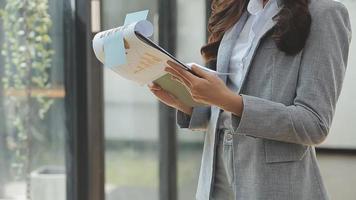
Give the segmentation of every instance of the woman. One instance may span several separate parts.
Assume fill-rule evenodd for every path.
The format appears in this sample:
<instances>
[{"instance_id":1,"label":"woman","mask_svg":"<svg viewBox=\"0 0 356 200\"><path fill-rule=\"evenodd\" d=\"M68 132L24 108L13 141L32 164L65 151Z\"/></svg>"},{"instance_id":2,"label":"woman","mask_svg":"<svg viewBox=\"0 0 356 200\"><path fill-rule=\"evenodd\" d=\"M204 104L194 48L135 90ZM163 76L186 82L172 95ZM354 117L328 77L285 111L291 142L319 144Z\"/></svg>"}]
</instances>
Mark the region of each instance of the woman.
<instances>
[{"instance_id":1,"label":"woman","mask_svg":"<svg viewBox=\"0 0 356 200\"><path fill-rule=\"evenodd\" d=\"M198 76L192 74L169 62L165 70L188 88L194 100L209 105L193 107L185 105L154 83L149 86L152 92L164 103L177 109L177 123L182 128L206 131L201 167L196 197L199 200L215 199L219 200L232 199L269 199L278 200L303 199L308 200L329 199L319 171L314 146L323 142L328 134L346 70L351 33L351 29L347 10L341 3L330 0L212 0L212 14L209 20L210 35L208 44L201 49L203 57L219 72L232 72L229 76L217 76L193 66L193 70Z\"/></svg>"}]
</instances>

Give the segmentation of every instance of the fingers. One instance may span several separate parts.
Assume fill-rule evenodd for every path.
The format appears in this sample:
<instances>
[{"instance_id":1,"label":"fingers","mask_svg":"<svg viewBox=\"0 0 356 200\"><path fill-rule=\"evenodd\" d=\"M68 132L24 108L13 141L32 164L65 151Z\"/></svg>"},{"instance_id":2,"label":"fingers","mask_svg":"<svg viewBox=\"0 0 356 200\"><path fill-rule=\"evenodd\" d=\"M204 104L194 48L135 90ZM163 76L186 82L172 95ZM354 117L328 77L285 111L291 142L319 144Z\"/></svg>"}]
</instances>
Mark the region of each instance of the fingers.
<instances>
[{"instance_id":1,"label":"fingers","mask_svg":"<svg viewBox=\"0 0 356 200\"><path fill-rule=\"evenodd\" d=\"M146 86L148 86L150 90L161 90L162 88L157 84L153 82L150 83Z\"/></svg>"},{"instance_id":2,"label":"fingers","mask_svg":"<svg viewBox=\"0 0 356 200\"><path fill-rule=\"evenodd\" d=\"M176 77L172 75L171 78L173 80L174 80L187 87L185 83L183 83L185 82Z\"/></svg>"},{"instance_id":3,"label":"fingers","mask_svg":"<svg viewBox=\"0 0 356 200\"><path fill-rule=\"evenodd\" d=\"M151 91L158 99L160 101L165 104L169 106L174 107L178 104L176 103L179 102L179 99L174 95L168 92L163 89L159 90L151 90Z\"/></svg>"},{"instance_id":4,"label":"fingers","mask_svg":"<svg viewBox=\"0 0 356 200\"><path fill-rule=\"evenodd\" d=\"M148 86L151 91L155 94L159 94L163 95L162 94L166 96L170 96L171 98L176 99L176 97L172 94L168 92L167 92L161 87L157 84L153 82L151 83L149 83Z\"/></svg>"},{"instance_id":5,"label":"fingers","mask_svg":"<svg viewBox=\"0 0 356 200\"><path fill-rule=\"evenodd\" d=\"M186 85L188 84L184 83L185 82L180 79L176 77L172 76L172 78L171 76L172 80L174 80L178 82L184 86L185 86L185 87L190 94L191 92L191 88Z\"/></svg>"},{"instance_id":6,"label":"fingers","mask_svg":"<svg viewBox=\"0 0 356 200\"><path fill-rule=\"evenodd\" d=\"M171 67L166 67L165 70L166 71L172 75L172 76L176 78L182 83L188 87L190 87L192 84L192 82L186 77L180 73L175 69Z\"/></svg>"},{"instance_id":7,"label":"fingers","mask_svg":"<svg viewBox=\"0 0 356 200\"><path fill-rule=\"evenodd\" d=\"M182 78L184 78L191 83L200 78L194 75L177 64L171 61L167 61L167 64L172 68L180 75L181 75Z\"/></svg>"},{"instance_id":8,"label":"fingers","mask_svg":"<svg viewBox=\"0 0 356 200\"><path fill-rule=\"evenodd\" d=\"M195 65L191 65L193 66L191 67L193 72L194 72L199 76L202 78L206 79L210 79L209 78L211 75L212 74L208 72L202 69L201 69Z\"/></svg>"}]
</instances>

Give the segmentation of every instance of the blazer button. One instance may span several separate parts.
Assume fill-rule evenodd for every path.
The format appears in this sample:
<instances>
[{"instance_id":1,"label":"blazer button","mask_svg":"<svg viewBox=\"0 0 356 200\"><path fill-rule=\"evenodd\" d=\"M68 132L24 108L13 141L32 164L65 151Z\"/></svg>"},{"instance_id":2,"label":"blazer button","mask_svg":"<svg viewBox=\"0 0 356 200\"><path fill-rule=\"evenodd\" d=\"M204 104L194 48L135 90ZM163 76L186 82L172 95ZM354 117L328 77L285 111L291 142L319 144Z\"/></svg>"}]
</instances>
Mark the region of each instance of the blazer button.
<instances>
[{"instance_id":1,"label":"blazer button","mask_svg":"<svg viewBox=\"0 0 356 200\"><path fill-rule=\"evenodd\" d=\"M231 133L226 133L226 139L227 141L231 141L233 138Z\"/></svg>"}]
</instances>

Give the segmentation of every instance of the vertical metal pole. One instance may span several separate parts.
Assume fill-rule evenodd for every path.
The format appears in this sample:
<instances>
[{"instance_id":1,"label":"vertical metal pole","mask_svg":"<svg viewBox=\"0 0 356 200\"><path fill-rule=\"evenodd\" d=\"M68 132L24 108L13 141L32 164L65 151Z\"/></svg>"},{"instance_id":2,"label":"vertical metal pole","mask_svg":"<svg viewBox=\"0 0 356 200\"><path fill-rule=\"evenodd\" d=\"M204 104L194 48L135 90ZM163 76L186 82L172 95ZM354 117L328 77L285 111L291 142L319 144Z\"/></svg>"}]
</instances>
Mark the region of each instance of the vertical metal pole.
<instances>
[{"instance_id":1,"label":"vertical metal pole","mask_svg":"<svg viewBox=\"0 0 356 200\"><path fill-rule=\"evenodd\" d=\"M76 92L77 88L75 79L76 77L76 54L75 47L76 49L75 40L75 4L72 4L73 0L64 0L63 14L64 38L64 69L65 85L66 95L65 99L66 117L66 125L67 131L65 144L66 144L65 151L66 149L66 175L67 179L66 184L67 200L72 200L79 199L79 187L80 179L78 174L77 167L76 167L80 161L76 160L78 156L77 141L76 133L78 129L78 124L77 109L71 109L77 107L77 94Z\"/></svg>"},{"instance_id":2,"label":"vertical metal pole","mask_svg":"<svg viewBox=\"0 0 356 200\"><path fill-rule=\"evenodd\" d=\"M91 18L91 0L65 0L65 12L64 16L65 36L65 69L66 107L68 133L66 139L67 149L66 156L67 182L67 200L104 200L104 146L103 123L103 74L102 69L96 61L91 48L92 35Z\"/></svg>"},{"instance_id":3,"label":"vertical metal pole","mask_svg":"<svg viewBox=\"0 0 356 200\"><path fill-rule=\"evenodd\" d=\"M159 177L160 184L159 190L160 200L177 200L177 146L176 131L175 114L175 110L164 105L165 104L159 103L159 139L160 149L159 159L160 163L159 168ZM159 0L159 44L164 48L174 55L176 50L177 13L176 8L176 0Z\"/></svg>"}]
</instances>

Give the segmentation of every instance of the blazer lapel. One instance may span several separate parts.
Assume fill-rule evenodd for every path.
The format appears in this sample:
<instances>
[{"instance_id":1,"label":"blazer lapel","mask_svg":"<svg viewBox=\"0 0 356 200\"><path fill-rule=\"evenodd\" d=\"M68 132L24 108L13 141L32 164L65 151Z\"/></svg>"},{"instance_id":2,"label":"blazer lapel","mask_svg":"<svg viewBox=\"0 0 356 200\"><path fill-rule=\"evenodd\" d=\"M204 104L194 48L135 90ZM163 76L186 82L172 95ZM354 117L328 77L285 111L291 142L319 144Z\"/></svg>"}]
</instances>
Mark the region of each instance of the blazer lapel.
<instances>
[{"instance_id":1,"label":"blazer lapel","mask_svg":"<svg viewBox=\"0 0 356 200\"><path fill-rule=\"evenodd\" d=\"M242 78L242 81L237 93L241 93L240 92L243 87L250 68L250 66L258 48L260 43L262 39L267 33L269 31L273 28L276 23L272 18L269 18L267 22L266 21L263 27L259 33L257 33L257 37L254 41L251 49L253 51L249 53L247 57L244 64L245 68L245 72ZM275 11L274 15L278 13L280 11L281 7L281 1L277 1L278 3L278 7ZM260 26L262 25L256 24L258 25L254 27ZM260 21L260 23L263 23L263 21Z\"/></svg>"},{"instance_id":2,"label":"blazer lapel","mask_svg":"<svg viewBox=\"0 0 356 200\"><path fill-rule=\"evenodd\" d=\"M217 61L217 71L220 72L224 73L228 72L229 62L232 52L232 50L235 44L236 40L240 34L246 22L249 15L249 14L246 10L237 23L238 23L235 28L237 29L233 30L229 30L233 32L231 34L227 34L225 33L223 37L218 50ZM226 84L227 75L218 75Z\"/></svg>"}]
</instances>

